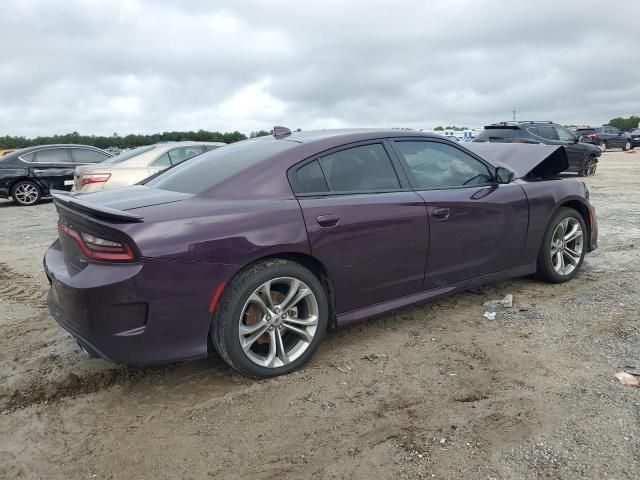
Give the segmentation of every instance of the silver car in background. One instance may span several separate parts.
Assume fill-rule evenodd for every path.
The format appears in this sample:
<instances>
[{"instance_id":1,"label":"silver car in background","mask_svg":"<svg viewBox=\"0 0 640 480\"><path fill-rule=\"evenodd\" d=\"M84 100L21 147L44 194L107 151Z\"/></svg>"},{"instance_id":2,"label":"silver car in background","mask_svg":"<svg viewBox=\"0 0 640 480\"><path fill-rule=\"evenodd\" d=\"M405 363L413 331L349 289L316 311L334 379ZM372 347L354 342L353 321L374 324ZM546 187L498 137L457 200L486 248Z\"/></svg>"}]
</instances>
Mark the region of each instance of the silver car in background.
<instances>
[{"instance_id":1,"label":"silver car in background","mask_svg":"<svg viewBox=\"0 0 640 480\"><path fill-rule=\"evenodd\" d=\"M160 172L172 166L194 157L204 152L218 148L226 144L221 142L200 142L187 141L181 142L160 143L141 147L122 153L96 165L78 166L75 171L73 191L87 193L125 187L133 185L150 176Z\"/></svg>"}]
</instances>

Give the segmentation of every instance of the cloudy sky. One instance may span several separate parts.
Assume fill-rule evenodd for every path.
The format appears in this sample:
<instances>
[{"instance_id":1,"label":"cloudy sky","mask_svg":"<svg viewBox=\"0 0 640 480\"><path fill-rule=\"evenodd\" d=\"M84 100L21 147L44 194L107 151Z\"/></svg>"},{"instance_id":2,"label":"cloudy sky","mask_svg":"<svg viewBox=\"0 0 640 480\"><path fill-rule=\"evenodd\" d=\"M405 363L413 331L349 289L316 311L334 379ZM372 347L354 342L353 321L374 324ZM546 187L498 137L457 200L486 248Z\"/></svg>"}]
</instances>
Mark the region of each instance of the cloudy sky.
<instances>
[{"instance_id":1,"label":"cloudy sky","mask_svg":"<svg viewBox=\"0 0 640 480\"><path fill-rule=\"evenodd\" d=\"M3 0L0 33L0 134L33 136L76 131L85 134L119 134L198 129L249 132L279 124L302 129L360 126L431 128L442 123L472 126L509 119L515 107L519 119L549 119L564 123L601 124L614 117L640 113L640 4L635 0L611 2L595 1L540 0L356 1L216 1L104 0Z\"/></svg>"}]
</instances>

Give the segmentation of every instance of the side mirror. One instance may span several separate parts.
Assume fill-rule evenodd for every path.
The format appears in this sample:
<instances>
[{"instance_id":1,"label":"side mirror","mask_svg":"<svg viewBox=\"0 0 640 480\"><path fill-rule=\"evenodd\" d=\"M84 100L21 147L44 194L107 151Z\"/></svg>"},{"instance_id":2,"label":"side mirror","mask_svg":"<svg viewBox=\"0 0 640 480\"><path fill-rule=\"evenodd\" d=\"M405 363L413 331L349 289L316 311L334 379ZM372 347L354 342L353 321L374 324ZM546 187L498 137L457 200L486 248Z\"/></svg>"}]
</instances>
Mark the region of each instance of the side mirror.
<instances>
[{"instance_id":1,"label":"side mirror","mask_svg":"<svg viewBox=\"0 0 640 480\"><path fill-rule=\"evenodd\" d=\"M495 172L496 181L500 184L506 184L510 183L514 180L515 174L506 168L502 167L498 167Z\"/></svg>"}]
</instances>

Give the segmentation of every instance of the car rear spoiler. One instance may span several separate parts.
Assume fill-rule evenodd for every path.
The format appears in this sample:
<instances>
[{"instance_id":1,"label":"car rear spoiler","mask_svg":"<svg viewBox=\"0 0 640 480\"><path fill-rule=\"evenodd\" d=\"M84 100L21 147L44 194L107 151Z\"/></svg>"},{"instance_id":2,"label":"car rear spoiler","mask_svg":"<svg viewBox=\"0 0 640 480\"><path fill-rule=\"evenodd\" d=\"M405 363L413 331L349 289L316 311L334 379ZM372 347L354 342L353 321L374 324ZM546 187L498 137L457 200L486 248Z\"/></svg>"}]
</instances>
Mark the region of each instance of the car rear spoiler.
<instances>
[{"instance_id":1,"label":"car rear spoiler","mask_svg":"<svg viewBox=\"0 0 640 480\"><path fill-rule=\"evenodd\" d=\"M56 190L51 190L50 192L56 205L70 209L86 213L94 217L125 222L142 222L144 217L140 215L133 214L128 212L83 201L79 199L71 192Z\"/></svg>"},{"instance_id":2,"label":"car rear spoiler","mask_svg":"<svg viewBox=\"0 0 640 480\"><path fill-rule=\"evenodd\" d=\"M514 172L516 178L523 178L528 176L545 177L555 175L568 169L569 164L565 146L555 145L513 143L489 143L472 142L464 145L468 150L483 158L496 167L503 166Z\"/></svg>"}]
</instances>

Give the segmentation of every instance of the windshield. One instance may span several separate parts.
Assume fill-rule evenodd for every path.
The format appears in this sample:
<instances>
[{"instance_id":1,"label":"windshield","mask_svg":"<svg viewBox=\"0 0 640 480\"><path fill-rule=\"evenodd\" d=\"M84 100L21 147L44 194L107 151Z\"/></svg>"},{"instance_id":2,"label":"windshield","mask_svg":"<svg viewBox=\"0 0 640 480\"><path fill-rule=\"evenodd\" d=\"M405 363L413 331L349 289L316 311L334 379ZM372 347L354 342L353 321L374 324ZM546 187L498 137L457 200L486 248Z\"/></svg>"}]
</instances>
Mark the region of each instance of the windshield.
<instances>
[{"instance_id":1,"label":"windshield","mask_svg":"<svg viewBox=\"0 0 640 480\"><path fill-rule=\"evenodd\" d=\"M298 144L294 142L282 140L275 140L271 137L261 137L225 146L202 154L186 162L180 164L164 172L157 177L145 183L149 187L185 193L197 194L224 181L232 176Z\"/></svg>"},{"instance_id":2,"label":"windshield","mask_svg":"<svg viewBox=\"0 0 640 480\"><path fill-rule=\"evenodd\" d=\"M116 164L149 151L156 147L152 145L150 146L145 146L136 148L136 149L125 152L110 158L100 163L103 164Z\"/></svg>"}]
</instances>

